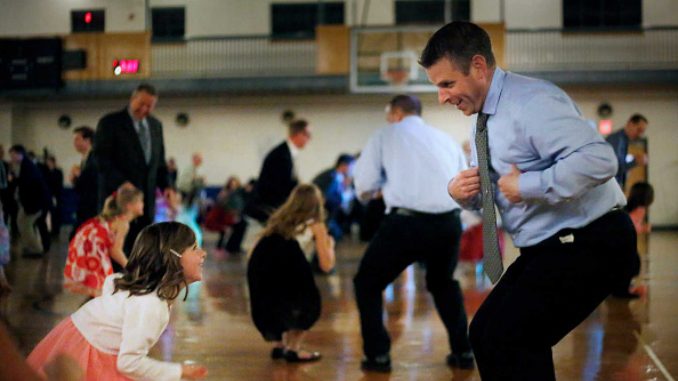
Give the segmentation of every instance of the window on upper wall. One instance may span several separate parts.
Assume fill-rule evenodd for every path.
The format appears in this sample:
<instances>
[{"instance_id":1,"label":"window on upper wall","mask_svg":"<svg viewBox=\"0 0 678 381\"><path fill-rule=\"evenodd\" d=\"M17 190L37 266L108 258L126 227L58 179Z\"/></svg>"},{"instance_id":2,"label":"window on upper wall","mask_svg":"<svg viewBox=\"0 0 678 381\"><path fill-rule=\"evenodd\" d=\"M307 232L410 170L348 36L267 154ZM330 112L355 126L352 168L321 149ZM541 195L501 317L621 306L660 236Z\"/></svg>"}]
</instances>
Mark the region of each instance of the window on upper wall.
<instances>
[{"instance_id":1,"label":"window on upper wall","mask_svg":"<svg viewBox=\"0 0 678 381\"><path fill-rule=\"evenodd\" d=\"M564 29L575 30L627 30L640 29L642 21L642 4L641 0L563 0L563 23Z\"/></svg>"},{"instance_id":2,"label":"window on upper wall","mask_svg":"<svg viewBox=\"0 0 678 381\"><path fill-rule=\"evenodd\" d=\"M310 39L315 38L315 29L317 25L330 24L344 24L344 2L323 2L305 3L277 3L271 4L271 36L275 38L290 39Z\"/></svg>"},{"instance_id":3,"label":"window on upper wall","mask_svg":"<svg viewBox=\"0 0 678 381\"><path fill-rule=\"evenodd\" d=\"M470 17L470 0L395 0L395 8L396 24L400 25L407 24L442 24L448 21L469 21ZM449 13L446 18L446 9L449 9Z\"/></svg>"},{"instance_id":4,"label":"window on upper wall","mask_svg":"<svg viewBox=\"0 0 678 381\"><path fill-rule=\"evenodd\" d=\"M161 8L152 8L151 12L152 20L152 37L154 41L172 41L183 40L185 35L185 7L163 7Z\"/></svg>"}]
</instances>

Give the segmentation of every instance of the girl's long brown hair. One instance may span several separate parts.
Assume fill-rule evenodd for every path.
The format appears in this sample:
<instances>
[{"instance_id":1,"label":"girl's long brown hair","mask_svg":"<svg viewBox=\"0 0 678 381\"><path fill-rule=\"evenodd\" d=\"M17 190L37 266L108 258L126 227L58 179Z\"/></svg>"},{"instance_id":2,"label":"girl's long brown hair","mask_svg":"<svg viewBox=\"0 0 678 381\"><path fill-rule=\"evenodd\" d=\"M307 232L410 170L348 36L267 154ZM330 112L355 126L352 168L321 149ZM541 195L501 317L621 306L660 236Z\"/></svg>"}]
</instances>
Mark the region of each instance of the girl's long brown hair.
<instances>
[{"instance_id":1,"label":"girl's long brown hair","mask_svg":"<svg viewBox=\"0 0 678 381\"><path fill-rule=\"evenodd\" d=\"M283 205L273 213L269 219L265 228L262 233L262 237L274 234L278 234L282 236L286 239L291 239L302 232L306 223L310 220L318 222L324 222L325 218L323 197L318 187L311 184L301 184L294 188L291 194Z\"/></svg>"},{"instance_id":2,"label":"girl's long brown hair","mask_svg":"<svg viewBox=\"0 0 678 381\"><path fill-rule=\"evenodd\" d=\"M119 290L127 290L131 295L144 295L157 291L159 297L164 300L175 300L183 287L187 285L180 262L180 258L172 253L170 249L180 253L196 244L196 238L194 232L186 225L176 222L164 222L148 226L141 231L135 241L126 269L126 274L122 277L115 280L115 293Z\"/></svg>"}]
</instances>

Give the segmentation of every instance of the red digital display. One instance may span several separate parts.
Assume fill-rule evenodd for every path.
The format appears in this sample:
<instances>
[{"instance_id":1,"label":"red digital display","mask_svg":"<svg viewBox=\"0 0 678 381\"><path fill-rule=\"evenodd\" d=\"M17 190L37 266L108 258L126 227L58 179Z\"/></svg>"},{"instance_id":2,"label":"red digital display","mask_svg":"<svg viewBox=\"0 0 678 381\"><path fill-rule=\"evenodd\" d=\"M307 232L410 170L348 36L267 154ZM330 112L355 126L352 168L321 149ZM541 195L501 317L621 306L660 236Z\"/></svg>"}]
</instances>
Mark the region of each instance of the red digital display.
<instances>
[{"instance_id":1,"label":"red digital display","mask_svg":"<svg viewBox=\"0 0 678 381\"><path fill-rule=\"evenodd\" d=\"M90 12L86 12L84 15L84 21L86 24L90 24L92 21L92 13Z\"/></svg>"},{"instance_id":2,"label":"red digital display","mask_svg":"<svg viewBox=\"0 0 678 381\"><path fill-rule=\"evenodd\" d=\"M138 59L122 59L118 60L113 60L113 65L114 75L129 74L134 74L139 72L139 68L140 62Z\"/></svg>"}]
</instances>

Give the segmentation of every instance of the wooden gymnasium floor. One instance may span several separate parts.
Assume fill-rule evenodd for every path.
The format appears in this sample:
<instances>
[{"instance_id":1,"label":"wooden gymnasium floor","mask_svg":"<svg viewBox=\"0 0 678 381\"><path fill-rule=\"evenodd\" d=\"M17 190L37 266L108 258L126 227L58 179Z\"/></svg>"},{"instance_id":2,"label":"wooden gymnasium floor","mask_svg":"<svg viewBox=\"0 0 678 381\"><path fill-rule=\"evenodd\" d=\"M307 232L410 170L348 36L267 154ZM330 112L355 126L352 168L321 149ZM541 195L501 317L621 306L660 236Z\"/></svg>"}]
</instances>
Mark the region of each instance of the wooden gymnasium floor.
<instances>
[{"instance_id":1,"label":"wooden gymnasium floor","mask_svg":"<svg viewBox=\"0 0 678 381\"><path fill-rule=\"evenodd\" d=\"M245 273L245 258L241 256L213 256L214 236L207 235L205 247L211 255L205 267L205 280L192 288L188 301L177 303L169 327L151 353L156 358L177 361L193 361L205 364L209 369L209 380L344 381L479 380L478 372L451 370L443 362L448 351L446 335L424 286L422 270L413 265L385 293L387 326L393 338L393 372L389 375L363 373L359 368L361 349L358 314L353 294L352 279L366 244L347 239L337 246L338 264L336 274L316 278L324 298L322 318L307 336L307 348L323 352L323 360L314 364L292 365L268 359L270 347L261 338L250 321ZM559 381L600 380L644 380L669 381L678 376L678 270L678 232L654 232L642 242L643 260L642 279L647 291L642 299L630 301L609 299L553 349ZM61 240L55 243L49 260L17 258L7 270L15 289L10 297L0 302L0 311L23 352L27 353L59 321L77 308L84 298L61 291L60 284L66 249L67 232L63 232ZM456 274L463 286L468 314L471 318L488 291L488 284L477 277L473 264L463 264ZM513 247L508 249L507 263L518 254Z\"/></svg>"}]
</instances>

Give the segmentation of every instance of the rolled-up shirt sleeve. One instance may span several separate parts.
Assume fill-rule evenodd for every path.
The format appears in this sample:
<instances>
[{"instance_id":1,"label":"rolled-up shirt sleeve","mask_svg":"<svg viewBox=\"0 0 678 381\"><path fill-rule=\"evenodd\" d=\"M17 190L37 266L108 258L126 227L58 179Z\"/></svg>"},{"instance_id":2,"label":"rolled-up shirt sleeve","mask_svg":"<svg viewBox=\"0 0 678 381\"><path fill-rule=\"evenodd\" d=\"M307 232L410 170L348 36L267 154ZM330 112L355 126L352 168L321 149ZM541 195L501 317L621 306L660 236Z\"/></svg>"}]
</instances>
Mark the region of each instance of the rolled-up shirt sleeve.
<instances>
[{"instance_id":1,"label":"rolled-up shirt sleeve","mask_svg":"<svg viewBox=\"0 0 678 381\"><path fill-rule=\"evenodd\" d=\"M357 193L359 197L366 193L377 191L381 188L385 180L382 164L381 139L381 133L377 133L370 139L360 155L354 169L354 181Z\"/></svg>"},{"instance_id":2,"label":"rolled-up shirt sleeve","mask_svg":"<svg viewBox=\"0 0 678 381\"><path fill-rule=\"evenodd\" d=\"M553 164L546 168L534 170L527 168L518 179L521 197L526 200L538 200L551 204L556 204L577 198L594 187L607 181L617 173L616 157L610 145L599 135L589 127L576 108L566 95L554 95L534 97L524 105L523 113L530 114L520 119L524 121L521 128L526 141L537 153L542 158L550 158Z\"/></svg>"},{"instance_id":3,"label":"rolled-up shirt sleeve","mask_svg":"<svg viewBox=\"0 0 678 381\"><path fill-rule=\"evenodd\" d=\"M141 297L131 296L125 304L124 322L122 329L122 339L117 361L117 368L120 373L135 380L152 381L177 381L181 379L182 369L181 364L159 361L148 357L148 351L155 344L166 327L169 320L169 312L167 303L150 295Z\"/></svg>"}]
</instances>

